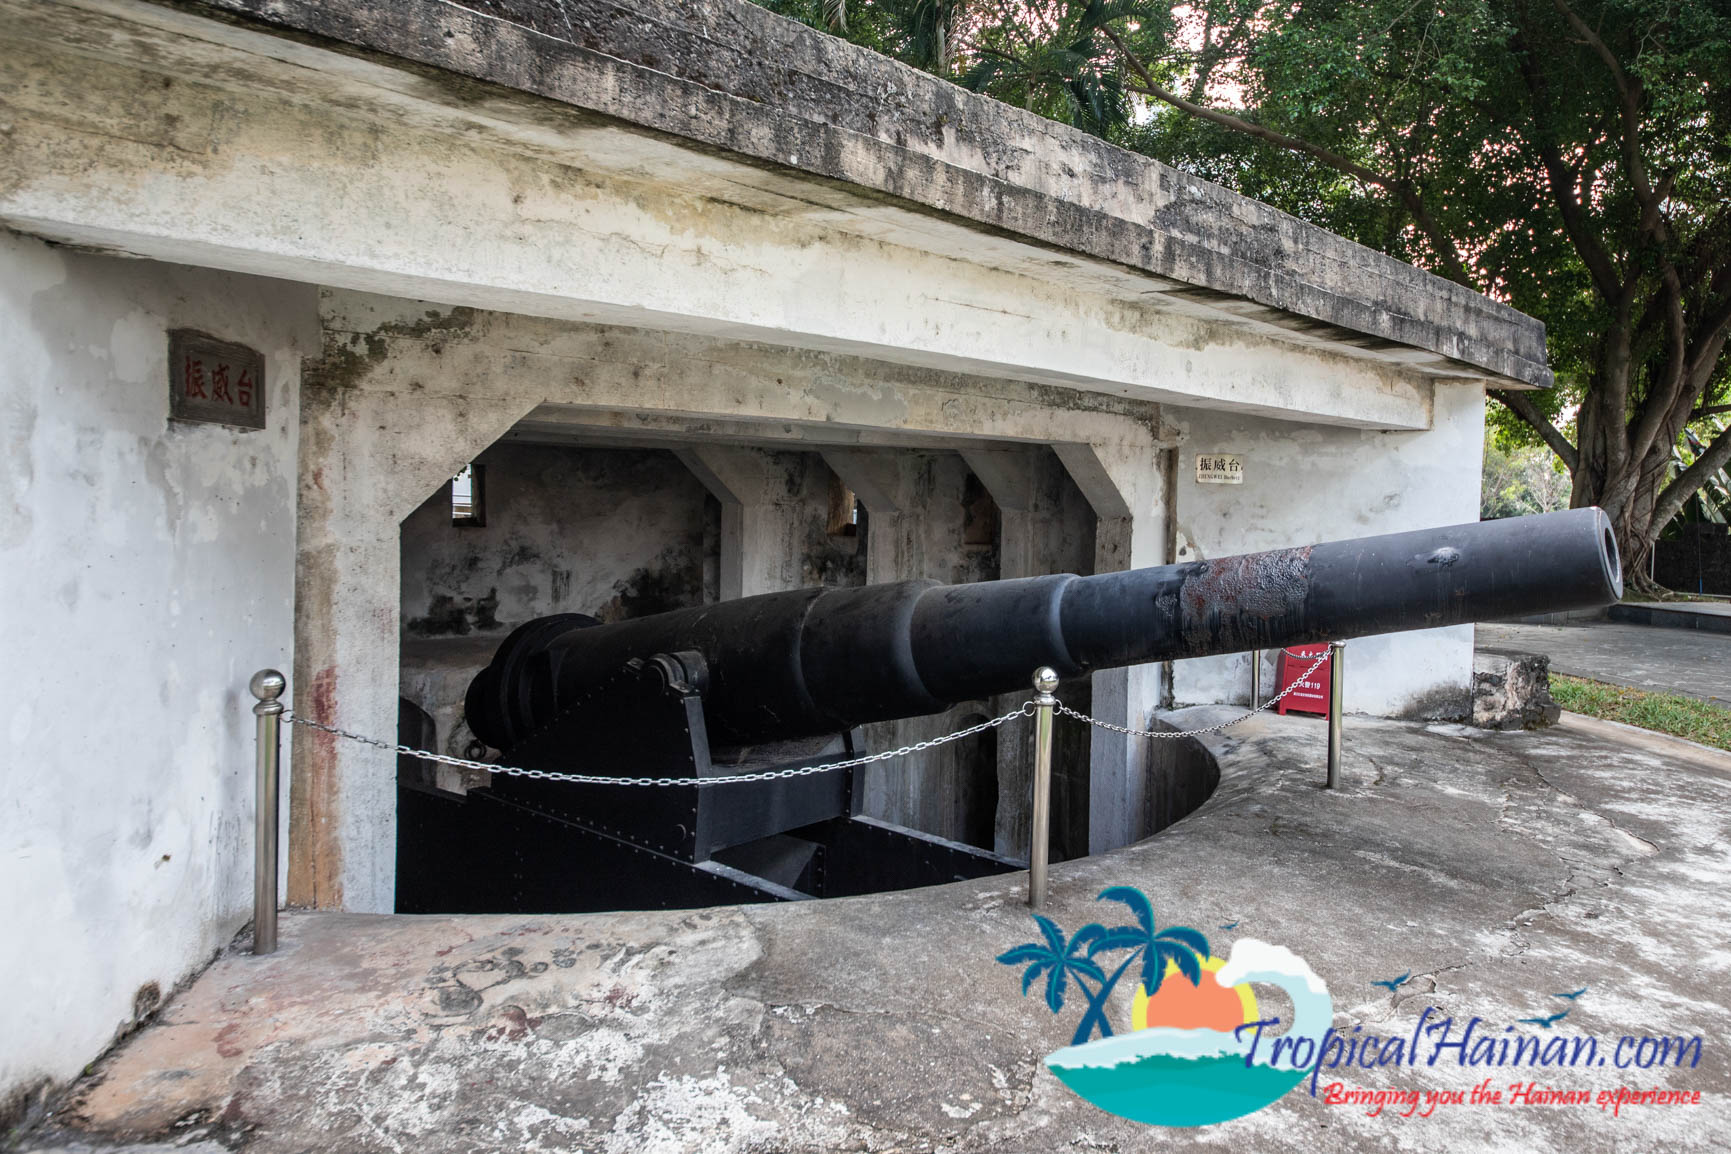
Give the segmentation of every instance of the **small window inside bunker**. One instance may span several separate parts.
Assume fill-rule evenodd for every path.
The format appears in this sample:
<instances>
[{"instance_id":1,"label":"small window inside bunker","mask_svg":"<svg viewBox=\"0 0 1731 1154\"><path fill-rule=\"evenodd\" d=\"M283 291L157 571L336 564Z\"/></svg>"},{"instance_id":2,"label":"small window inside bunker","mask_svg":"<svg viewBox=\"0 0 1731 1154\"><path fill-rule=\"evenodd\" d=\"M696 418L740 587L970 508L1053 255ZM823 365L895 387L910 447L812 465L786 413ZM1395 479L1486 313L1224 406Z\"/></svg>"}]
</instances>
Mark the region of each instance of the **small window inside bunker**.
<instances>
[{"instance_id":1,"label":"small window inside bunker","mask_svg":"<svg viewBox=\"0 0 1731 1154\"><path fill-rule=\"evenodd\" d=\"M861 504L856 495L836 473L830 471L828 499L829 504L827 533L832 536L854 537L860 535L860 524Z\"/></svg>"},{"instance_id":2,"label":"small window inside bunker","mask_svg":"<svg viewBox=\"0 0 1731 1154\"><path fill-rule=\"evenodd\" d=\"M485 527L485 507L484 466L472 463L463 468L449 483L451 520L453 525L459 527Z\"/></svg>"}]
</instances>

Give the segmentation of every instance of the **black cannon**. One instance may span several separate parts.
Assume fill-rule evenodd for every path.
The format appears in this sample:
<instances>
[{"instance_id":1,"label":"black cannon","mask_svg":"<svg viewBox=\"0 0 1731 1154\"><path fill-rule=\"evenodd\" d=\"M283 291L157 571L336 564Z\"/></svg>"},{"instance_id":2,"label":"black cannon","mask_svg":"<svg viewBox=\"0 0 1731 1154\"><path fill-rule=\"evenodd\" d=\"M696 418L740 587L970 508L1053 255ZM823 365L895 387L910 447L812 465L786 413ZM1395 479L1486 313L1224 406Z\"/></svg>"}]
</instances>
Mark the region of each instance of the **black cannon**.
<instances>
[{"instance_id":1,"label":"black cannon","mask_svg":"<svg viewBox=\"0 0 1731 1154\"><path fill-rule=\"evenodd\" d=\"M1090 576L1058 575L950 586L922 580L853 588L803 588L603 625L575 614L539 619L513 631L468 689L465 712L472 731L511 764L529 768L621 776L711 776L815 764L862 754L859 725L938 712L952 704L1026 689L1033 669L1048 664L1066 679L1113 667L1600 606L1621 596L1620 566L1609 521L1595 508ZM992 873L1015 866L995 855L858 817L851 770L772 781L703 787L573 786L496 775L490 800L706 875L698 890L669 904L756 899L858 892ZM614 880L605 897L614 905L663 903L666 886L626 895ZM528 907L579 909L551 893L523 899Z\"/></svg>"}]
</instances>

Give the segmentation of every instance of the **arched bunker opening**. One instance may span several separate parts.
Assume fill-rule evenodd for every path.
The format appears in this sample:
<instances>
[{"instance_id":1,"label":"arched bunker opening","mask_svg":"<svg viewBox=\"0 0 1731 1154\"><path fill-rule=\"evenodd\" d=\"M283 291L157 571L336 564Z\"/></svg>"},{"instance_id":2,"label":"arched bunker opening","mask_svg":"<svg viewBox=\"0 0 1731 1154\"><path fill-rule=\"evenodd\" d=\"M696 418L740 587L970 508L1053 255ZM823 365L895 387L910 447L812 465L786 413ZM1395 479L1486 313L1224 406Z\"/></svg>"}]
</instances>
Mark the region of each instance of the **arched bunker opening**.
<instances>
[{"instance_id":1,"label":"arched bunker opening","mask_svg":"<svg viewBox=\"0 0 1731 1154\"><path fill-rule=\"evenodd\" d=\"M702 688L658 656L605 672L578 706L543 715L502 749L477 734L470 687L503 647L583 642L585 629L707 607L762 591L860 587L920 577L955 584L1037 572L1091 571L1093 513L1051 451L1026 455L1032 499L1007 517L960 452L919 445L864 452L516 429L494 444L401 520L400 687L404 744L491 765L626 778L736 774L844 760L927 741L1014 710L1027 694L958 702L932 714L781 741L735 742L704 730ZM1023 718L904 758L771 782L706 787L572 784L411 758L399 759L396 910L407 913L555 912L684 907L844 896L951 882L1024 868L1030 835L1032 726ZM1218 769L1197 742L1158 742L1137 813L1120 824L1135 841L1191 812L1213 790ZM1057 862L1089 853L1089 733L1067 722L1055 741L1051 858ZM549 657L526 656L508 693L530 694ZM1065 703L1087 711L1091 689L1086 678L1060 688Z\"/></svg>"}]
</instances>

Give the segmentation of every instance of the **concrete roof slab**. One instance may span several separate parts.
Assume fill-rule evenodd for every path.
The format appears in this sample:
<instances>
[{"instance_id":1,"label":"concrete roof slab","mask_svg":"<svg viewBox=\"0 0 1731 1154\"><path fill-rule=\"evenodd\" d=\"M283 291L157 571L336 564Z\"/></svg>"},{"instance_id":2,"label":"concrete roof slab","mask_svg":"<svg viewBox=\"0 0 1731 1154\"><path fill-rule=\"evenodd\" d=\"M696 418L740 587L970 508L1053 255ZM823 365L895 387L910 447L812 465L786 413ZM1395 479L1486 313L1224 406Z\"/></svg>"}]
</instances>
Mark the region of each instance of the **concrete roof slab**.
<instances>
[{"instance_id":1,"label":"concrete roof slab","mask_svg":"<svg viewBox=\"0 0 1731 1154\"><path fill-rule=\"evenodd\" d=\"M846 186L1008 238L1117 265L1145 277L1145 291L1191 285L1448 358L1509 385L1548 386L1543 325L1497 302L1226 190L1056 123L994 101L738 0L469 0L467 5L431 0L210 0L206 8L556 101L719 153Z\"/></svg>"}]
</instances>

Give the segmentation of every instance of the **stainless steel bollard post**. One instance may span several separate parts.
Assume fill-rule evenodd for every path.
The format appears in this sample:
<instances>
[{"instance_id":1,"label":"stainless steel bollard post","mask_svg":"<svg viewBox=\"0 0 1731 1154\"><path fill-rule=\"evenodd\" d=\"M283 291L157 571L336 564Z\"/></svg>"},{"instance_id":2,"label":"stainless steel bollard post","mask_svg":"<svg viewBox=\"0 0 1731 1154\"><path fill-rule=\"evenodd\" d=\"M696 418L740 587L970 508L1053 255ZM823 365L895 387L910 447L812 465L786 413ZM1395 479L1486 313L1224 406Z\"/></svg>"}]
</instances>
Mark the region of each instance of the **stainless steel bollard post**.
<instances>
[{"instance_id":1,"label":"stainless steel bollard post","mask_svg":"<svg viewBox=\"0 0 1731 1154\"><path fill-rule=\"evenodd\" d=\"M1250 707L1253 711L1258 708L1261 702L1262 688L1262 677L1261 654L1260 649L1252 649L1250 653Z\"/></svg>"},{"instance_id":2,"label":"stainless steel bollard post","mask_svg":"<svg viewBox=\"0 0 1731 1154\"><path fill-rule=\"evenodd\" d=\"M249 689L258 700L252 709L256 717L254 955L273 953L277 947L277 906L280 739L280 723L286 706L279 699L286 686L286 678L277 670L263 669L250 679Z\"/></svg>"},{"instance_id":3,"label":"stainless steel bollard post","mask_svg":"<svg viewBox=\"0 0 1731 1154\"><path fill-rule=\"evenodd\" d=\"M1051 807L1052 746L1054 711L1057 701L1053 692L1059 684L1058 674L1049 667L1041 666L1033 675L1035 715L1035 746L1034 789L1029 874L1028 904L1034 912L1042 909L1046 899Z\"/></svg>"},{"instance_id":4,"label":"stainless steel bollard post","mask_svg":"<svg viewBox=\"0 0 1731 1154\"><path fill-rule=\"evenodd\" d=\"M1342 729L1344 658L1345 641L1332 641L1330 645L1329 707L1328 712L1327 788L1334 789L1338 787L1342 740Z\"/></svg>"}]
</instances>

